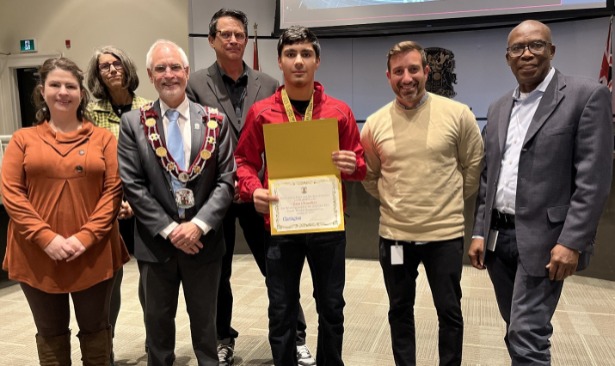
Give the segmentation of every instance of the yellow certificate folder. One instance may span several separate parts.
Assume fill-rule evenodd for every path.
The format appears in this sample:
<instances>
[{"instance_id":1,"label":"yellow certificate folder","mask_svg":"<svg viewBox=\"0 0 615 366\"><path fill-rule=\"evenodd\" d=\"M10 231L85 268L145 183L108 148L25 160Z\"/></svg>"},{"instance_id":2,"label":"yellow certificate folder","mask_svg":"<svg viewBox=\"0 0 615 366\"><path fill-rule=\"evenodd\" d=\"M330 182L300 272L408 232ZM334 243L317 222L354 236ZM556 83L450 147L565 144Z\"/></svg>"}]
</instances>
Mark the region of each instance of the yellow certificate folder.
<instances>
[{"instance_id":1,"label":"yellow certificate folder","mask_svg":"<svg viewBox=\"0 0 615 366\"><path fill-rule=\"evenodd\" d=\"M266 160L269 179L278 179L304 177L320 175L336 175L340 177L339 171L332 162L331 153L339 149L338 123L336 119L322 119L315 120L283 123L263 124Z\"/></svg>"},{"instance_id":2,"label":"yellow certificate folder","mask_svg":"<svg viewBox=\"0 0 615 366\"><path fill-rule=\"evenodd\" d=\"M265 144L265 151L270 187L272 180L302 178L333 175L338 180L339 194L339 205L340 225L333 228L329 227L317 228L312 227L303 229L279 232L272 223L271 230L272 235L344 230L343 207L340 172L332 162L331 153L339 149L338 121L334 119L322 119L318 120L265 124L263 128ZM275 203L269 206L272 213L280 211L274 207ZM303 227L303 224L296 227Z\"/></svg>"}]
</instances>

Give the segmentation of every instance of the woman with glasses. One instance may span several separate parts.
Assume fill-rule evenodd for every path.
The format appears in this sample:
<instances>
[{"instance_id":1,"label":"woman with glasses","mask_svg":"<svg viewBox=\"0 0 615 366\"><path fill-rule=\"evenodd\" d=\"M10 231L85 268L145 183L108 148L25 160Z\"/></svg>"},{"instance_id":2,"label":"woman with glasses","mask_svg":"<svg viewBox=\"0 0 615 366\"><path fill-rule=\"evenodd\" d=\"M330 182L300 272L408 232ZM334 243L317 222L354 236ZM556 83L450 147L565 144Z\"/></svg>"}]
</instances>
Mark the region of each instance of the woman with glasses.
<instances>
[{"instance_id":1,"label":"woman with glasses","mask_svg":"<svg viewBox=\"0 0 615 366\"><path fill-rule=\"evenodd\" d=\"M87 78L88 88L98 101L88 103L88 110L93 122L100 127L106 128L114 134L117 139L119 137L120 123L122 114L133 109L137 109L149 103L149 101L136 95L135 91L139 84L136 68L132 60L127 56L125 52L113 46L105 46L96 50L89 63ZM134 252L134 240L133 236L134 224L134 218L132 210L126 201L122 201L120 211L118 215L121 235L130 253ZM111 299L110 321L114 331L121 306L121 284L123 277L123 269L117 274ZM139 289L139 299L143 306L141 289Z\"/></svg>"},{"instance_id":2,"label":"woman with glasses","mask_svg":"<svg viewBox=\"0 0 615 366\"><path fill-rule=\"evenodd\" d=\"M78 335L84 365L108 366L111 349L111 330L109 326L109 303L115 274L130 257L120 238L116 217L121 203L122 191L117 158L117 141L109 131L95 126L88 120L86 109L88 94L83 85L84 75L74 62L65 58L53 58L45 61L39 70L40 84L34 89L33 98L37 109L35 126L20 129L14 133L4 155L1 175L3 203L10 217L7 235L7 249L3 267L9 274L9 278L19 282L32 312L37 331L36 342L40 365L71 365L70 334L70 296L79 329Z\"/></svg>"},{"instance_id":3,"label":"woman with glasses","mask_svg":"<svg viewBox=\"0 0 615 366\"><path fill-rule=\"evenodd\" d=\"M93 95L98 101L89 103L88 108L93 120L97 125L109 129L117 138L119 134L120 118L123 113L147 104L148 100L135 95L135 91L140 84L135 65L125 52L113 46L105 46L96 50L89 63L87 75L87 85Z\"/></svg>"}]
</instances>

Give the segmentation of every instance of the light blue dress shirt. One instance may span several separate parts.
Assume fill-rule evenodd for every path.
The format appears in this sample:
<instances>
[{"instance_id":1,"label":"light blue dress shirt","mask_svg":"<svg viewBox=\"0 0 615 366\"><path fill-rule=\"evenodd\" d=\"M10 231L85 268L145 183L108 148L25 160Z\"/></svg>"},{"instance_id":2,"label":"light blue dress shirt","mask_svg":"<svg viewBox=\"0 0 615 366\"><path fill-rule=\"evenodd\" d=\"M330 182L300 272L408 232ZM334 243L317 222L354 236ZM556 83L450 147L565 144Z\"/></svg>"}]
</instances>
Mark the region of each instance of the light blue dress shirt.
<instances>
[{"instance_id":1,"label":"light blue dress shirt","mask_svg":"<svg viewBox=\"0 0 615 366\"><path fill-rule=\"evenodd\" d=\"M501 163L501 167L496 192L494 208L498 211L508 214L515 214L515 204L518 174L518 170L520 155L524 140L531 122L547 87L551 81L555 73L555 69L551 68L544 80L530 93L521 93L518 86L513 93L514 104L512 110L508 127L504 154Z\"/></svg>"}]
</instances>

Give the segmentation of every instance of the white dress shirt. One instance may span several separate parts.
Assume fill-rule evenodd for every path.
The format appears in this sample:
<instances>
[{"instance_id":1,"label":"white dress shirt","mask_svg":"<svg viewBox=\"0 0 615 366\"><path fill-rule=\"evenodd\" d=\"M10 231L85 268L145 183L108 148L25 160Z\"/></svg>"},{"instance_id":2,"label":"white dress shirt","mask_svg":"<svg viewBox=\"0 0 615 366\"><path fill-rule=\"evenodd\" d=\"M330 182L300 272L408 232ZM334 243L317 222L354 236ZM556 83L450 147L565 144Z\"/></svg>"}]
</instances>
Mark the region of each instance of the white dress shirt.
<instances>
[{"instance_id":1,"label":"white dress shirt","mask_svg":"<svg viewBox=\"0 0 615 366\"><path fill-rule=\"evenodd\" d=\"M547 87L551 81L555 73L555 69L551 68L544 80L530 93L521 93L518 86L513 93L514 104L512 110L508 127L505 148L501 163L501 167L497 186L494 207L497 211L508 214L515 214L515 205L520 154L530 124Z\"/></svg>"}]
</instances>

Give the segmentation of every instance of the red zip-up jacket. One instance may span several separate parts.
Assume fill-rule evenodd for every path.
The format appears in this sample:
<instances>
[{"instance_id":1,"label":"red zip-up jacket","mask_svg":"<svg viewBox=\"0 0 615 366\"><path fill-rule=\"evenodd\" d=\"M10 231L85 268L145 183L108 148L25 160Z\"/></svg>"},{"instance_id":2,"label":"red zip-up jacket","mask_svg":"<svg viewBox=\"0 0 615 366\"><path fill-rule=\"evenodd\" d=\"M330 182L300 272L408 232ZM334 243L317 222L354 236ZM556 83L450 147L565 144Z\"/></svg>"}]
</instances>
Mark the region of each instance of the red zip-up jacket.
<instances>
[{"instance_id":1,"label":"red zip-up jacket","mask_svg":"<svg viewBox=\"0 0 615 366\"><path fill-rule=\"evenodd\" d=\"M281 90L285 87L281 85L273 96L257 102L250 108L235 152L240 199L245 202L253 202L253 192L259 188L268 188L268 173L266 167L263 182L259 179L258 175L263 163L261 157L265 150L263 131L262 125L272 123L289 123L282 100ZM346 103L325 94L323 86L315 81L314 86L313 119L334 118L338 120L339 146L340 150L354 151L356 155L356 169L351 175L341 173L342 180L353 180L358 181L363 180L366 174L366 167L363 148L360 144L360 137L358 127L352 111ZM269 215L265 215L265 228L269 229ZM346 192L343 186L344 208L346 205ZM302 116L294 110L297 121L301 120Z\"/></svg>"}]
</instances>

